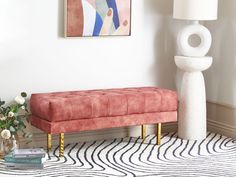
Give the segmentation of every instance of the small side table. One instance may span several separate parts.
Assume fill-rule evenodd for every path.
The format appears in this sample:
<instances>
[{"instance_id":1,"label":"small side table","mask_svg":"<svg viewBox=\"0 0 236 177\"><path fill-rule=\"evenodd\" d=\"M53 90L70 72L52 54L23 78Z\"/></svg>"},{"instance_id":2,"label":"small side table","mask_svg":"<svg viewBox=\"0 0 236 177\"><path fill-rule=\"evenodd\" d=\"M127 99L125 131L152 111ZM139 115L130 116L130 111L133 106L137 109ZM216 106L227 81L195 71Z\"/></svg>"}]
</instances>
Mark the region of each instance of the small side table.
<instances>
[{"instance_id":1,"label":"small side table","mask_svg":"<svg viewBox=\"0 0 236 177\"><path fill-rule=\"evenodd\" d=\"M201 57L195 57L175 56L175 62L178 68L180 68L184 72L180 89L178 94L179 98L178 131L178 135L180 138L192 140L200 140L205 138L207 130L206 129L206 100L205 85L204 78L202 72L207 69L211 66L213 61L212 57L207 56Z\"/></svg>"}]
</instances>

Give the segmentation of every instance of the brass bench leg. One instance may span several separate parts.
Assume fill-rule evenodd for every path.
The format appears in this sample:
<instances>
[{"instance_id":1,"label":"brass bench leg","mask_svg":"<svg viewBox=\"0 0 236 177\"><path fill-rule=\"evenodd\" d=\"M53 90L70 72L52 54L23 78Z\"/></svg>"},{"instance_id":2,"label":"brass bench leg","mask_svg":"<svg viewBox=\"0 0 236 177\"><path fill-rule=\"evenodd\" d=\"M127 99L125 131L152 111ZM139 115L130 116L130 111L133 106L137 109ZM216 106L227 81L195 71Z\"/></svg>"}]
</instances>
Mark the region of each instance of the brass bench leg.
<instances>
[{"instance_id":1,"label":"brass bench leg","mask_svg":"<svg viewBox=\"0 0 236 177\"><path fill-rule=\"evenodd\" d=\"M161 144L161 123L158 123L157 126L157 143L156 141L157 145L159 145Z\"/></svg>"},{"instance_id":2,"label":"brass bench leg","mask_svg":"<svg viewBox=\"0 0 236 177\"><path fill-rule=\"evenodd\" d=\"M143 140L146 136L146 125L141 125L141 137Z\"/></svg>"},{"instance_id":3,"label":"brass bench leg","mask_svg":"<svg viewBox=\"0 0 236 177\"><path fill-rule=\"evenodd\" d=\"M64 133L60 133L59 138L59 157L63 157L64 155Z\"/></svg>"},{"instance_id":4,"label":"brass bench leg","mask_svg":"<svg viewBox=\"0 0 236 177\"><path fill-rule=\"evenodd\" d=\"M47 150L49 153L52 149L52 134L47 134Z\"/></svg>"}]
</instances>

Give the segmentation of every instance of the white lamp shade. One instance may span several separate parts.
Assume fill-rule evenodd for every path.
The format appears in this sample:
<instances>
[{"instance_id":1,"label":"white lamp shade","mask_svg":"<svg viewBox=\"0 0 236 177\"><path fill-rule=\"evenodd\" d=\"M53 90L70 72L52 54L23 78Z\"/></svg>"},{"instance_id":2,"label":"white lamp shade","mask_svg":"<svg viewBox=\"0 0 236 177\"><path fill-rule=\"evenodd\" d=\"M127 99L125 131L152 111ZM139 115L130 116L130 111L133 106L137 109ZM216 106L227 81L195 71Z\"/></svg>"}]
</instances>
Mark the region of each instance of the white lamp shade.
<instances>
[{"instance_id":1,"label":"white lamp shade","mask_svg":"<svg viewBox=\"0 0 236 177\"><path fill-rule=\"evenodd\" d=\"M174 0L173 18L187 20L216 20L217 18L218 4L218 0Z\"/></svg>"}]
</instances>

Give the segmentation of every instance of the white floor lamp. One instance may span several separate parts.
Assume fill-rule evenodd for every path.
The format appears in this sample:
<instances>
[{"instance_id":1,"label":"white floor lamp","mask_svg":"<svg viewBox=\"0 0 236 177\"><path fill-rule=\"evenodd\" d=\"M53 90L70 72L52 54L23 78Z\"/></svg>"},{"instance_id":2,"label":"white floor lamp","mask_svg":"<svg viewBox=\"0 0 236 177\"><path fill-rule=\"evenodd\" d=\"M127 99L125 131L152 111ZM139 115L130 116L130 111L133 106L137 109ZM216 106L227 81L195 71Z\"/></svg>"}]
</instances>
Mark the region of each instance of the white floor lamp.
<instances>
[{"instance_id":1,"label":"white floor lamp","mask_svg":"<svg viewBox=\"0 0 236 177\"><path fill-rule=\"evenodd\" d=\"M173 18L178 19L187 20L191 20L193 23L185 27L179 32L177 40L178 48L182 56L175 56L175 62L178 68L184 72L181 85L178 91L179 99L180 103L179 104L178 131L178 137L185 139L198 140L206 138L206 104L205 87L204 78L201 72L207 69L212 65L212 57L208 56L205 56L208 52L211 46L212 40L211 34L207 28L199 24L199 20L217 20L218 0L174 0ZM201 41L199 45L195 47L190 45L189 40L193 35L197 35Z\"/></svg>"}]
</instances>

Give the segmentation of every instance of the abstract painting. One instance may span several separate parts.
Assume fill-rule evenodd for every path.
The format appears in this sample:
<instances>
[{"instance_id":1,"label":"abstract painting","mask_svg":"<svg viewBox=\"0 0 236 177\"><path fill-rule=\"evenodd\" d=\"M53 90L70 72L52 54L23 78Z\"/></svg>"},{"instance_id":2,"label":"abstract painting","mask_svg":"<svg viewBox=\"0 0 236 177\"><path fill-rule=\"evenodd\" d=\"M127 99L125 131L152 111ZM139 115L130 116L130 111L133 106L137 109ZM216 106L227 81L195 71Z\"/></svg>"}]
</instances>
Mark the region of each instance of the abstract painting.
<instances>
[{"instance_id":1,"label":"abstract painting","mask_svg":"<svg viewBox=\"0 0 236 177\"><path fill-rule=\"evenodd\" d=\"M131 0L65 0L65 36L68 37L96 36L129 36L131 32Z\"/></svg>"}]
</instances>

